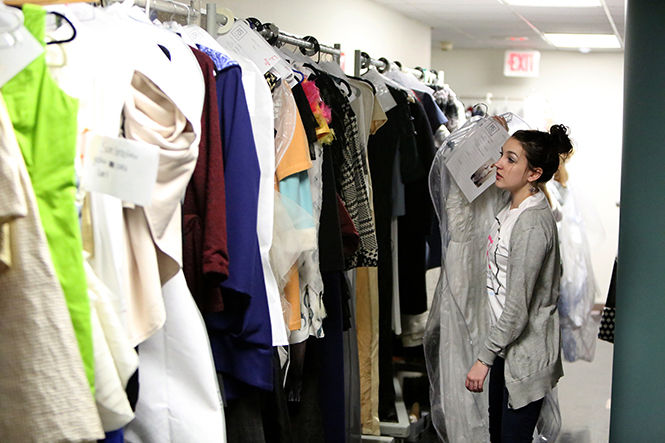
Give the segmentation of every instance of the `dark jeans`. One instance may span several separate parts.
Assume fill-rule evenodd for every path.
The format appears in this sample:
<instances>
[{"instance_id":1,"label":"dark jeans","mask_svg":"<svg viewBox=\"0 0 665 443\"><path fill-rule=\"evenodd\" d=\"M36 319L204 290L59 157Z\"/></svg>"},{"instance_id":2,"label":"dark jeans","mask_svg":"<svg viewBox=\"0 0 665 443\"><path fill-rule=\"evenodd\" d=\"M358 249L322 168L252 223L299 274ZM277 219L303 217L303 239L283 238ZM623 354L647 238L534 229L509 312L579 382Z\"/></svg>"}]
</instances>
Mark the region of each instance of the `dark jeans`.
<instances>
[{"instance_id":1,"label":"dark jeans","mask_svg":"<svg viewBox=\"0 0 665 443\"><path fill-rule=\"evenodd\" d=\"M508 392L505 385L504 372L504 359L497 357L490 371L489 392L489 407L490 437L492 443L531 443L534 430L542 408L543 398L518 409L508 409Z\"/></svg>"}]
</instances>

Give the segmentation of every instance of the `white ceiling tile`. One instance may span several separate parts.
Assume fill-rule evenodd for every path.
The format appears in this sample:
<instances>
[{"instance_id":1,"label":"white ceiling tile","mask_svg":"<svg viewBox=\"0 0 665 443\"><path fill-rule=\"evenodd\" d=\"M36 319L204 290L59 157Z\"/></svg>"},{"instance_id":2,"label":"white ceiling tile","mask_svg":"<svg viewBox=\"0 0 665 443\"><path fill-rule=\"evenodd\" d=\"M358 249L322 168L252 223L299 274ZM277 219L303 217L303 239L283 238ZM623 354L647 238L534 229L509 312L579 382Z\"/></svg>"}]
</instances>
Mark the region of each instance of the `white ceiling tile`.
<instances>
[{"instance_id":1,"label":"white ceiling tile","mask_svg":"<svg viewBox=\"0 0 665 443\"><path fill-rule=\"evenodd\" d=\"M552 49L520 16L522 16L542 32L593 33L613 33L612 28L603 8L537 8L509 7L496 0L374 0L376 2L432 27L432 41L434 47L438 46L440 41L451 41L456 48L519 48ZM625 0L605 0L619 33L623 37L625 26ZM516 42L508 40L510 36L524 36L530 39L525 42Z\"/></svg>"}]
</instances>

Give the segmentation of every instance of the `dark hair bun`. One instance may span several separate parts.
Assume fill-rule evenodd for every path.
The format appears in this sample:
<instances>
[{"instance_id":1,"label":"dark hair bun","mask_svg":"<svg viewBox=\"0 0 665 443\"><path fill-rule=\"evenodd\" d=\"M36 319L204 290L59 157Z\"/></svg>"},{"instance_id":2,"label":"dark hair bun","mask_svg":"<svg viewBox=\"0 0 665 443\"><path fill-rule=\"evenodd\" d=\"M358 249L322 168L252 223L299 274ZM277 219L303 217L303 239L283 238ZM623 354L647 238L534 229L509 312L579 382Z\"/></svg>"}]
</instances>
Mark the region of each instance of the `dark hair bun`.
<instances>
[{"instance_id":1,"label":"dark hair bun","mask_svg":"<svg viewBox=\"0 0 665 443\"><path fill-rule=\"evenodd\" d=\"M552 141L552 146L556 151L560 155L565 159L572 154L573 148L572 143L570 139L568 134L569 130L565 125L558 124L551 126L549 131Z\"/></svg>"},{"instance_id":2,"label":"dark hair bun","mask_svg":"<svg viewBox=\"0 0 665 443\"><path fill-rule=\"evenodd\" d=\"M542 173L537 182L544 183L550 180L558 168L561 161L565 161L572 153L573 149L572 143L568 135L568 128L563 125L553 125L548 132L536 130L520 130L515 132L512 137L520 142L525 151L529 165L534 168L542 168Z\"/></svg>"}]
</instances>

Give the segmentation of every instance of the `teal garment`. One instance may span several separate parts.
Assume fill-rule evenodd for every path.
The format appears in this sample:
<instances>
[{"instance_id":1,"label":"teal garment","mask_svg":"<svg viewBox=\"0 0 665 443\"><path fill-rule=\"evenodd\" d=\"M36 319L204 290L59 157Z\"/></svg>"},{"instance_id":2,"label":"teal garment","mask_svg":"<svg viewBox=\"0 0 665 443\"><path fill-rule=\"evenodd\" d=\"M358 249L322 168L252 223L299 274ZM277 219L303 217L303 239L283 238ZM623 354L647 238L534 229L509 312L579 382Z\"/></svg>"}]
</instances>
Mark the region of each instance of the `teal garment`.
<instances>
[{"instance_id":1,"label":"teal garment","mask_svg":"<svg viewBox=\"0 0 665 443\"><path fill-rule=\"evenodd\" d=\"M311 187L307 170L290 175L279 182L279 191L281 196L286 198L297 205L284 204L294 224L295 228L302 229L314 228L313 207L312 200ZM308 217L299 210L303 209L309 217Z\"/></svg>"},{"instance_id":2,"label":"teal garment","mask_svg":"<svg viewBox=\"0 0 665 443\"><path fill-rule=\"evenodd\" d=\"M78 101L65 94L58 86L48 71L44 52L2 87L2 93L31 179L37 202L40 216L57 276L64 292L90 387L94 393L94 359L91 318L85 271L83 265L81 236L75 200L76 188L75 171ZM25 26L38 41L44 45L46 11L40 6L25 4L23 8Z\"/></svg>"}]
</instances>

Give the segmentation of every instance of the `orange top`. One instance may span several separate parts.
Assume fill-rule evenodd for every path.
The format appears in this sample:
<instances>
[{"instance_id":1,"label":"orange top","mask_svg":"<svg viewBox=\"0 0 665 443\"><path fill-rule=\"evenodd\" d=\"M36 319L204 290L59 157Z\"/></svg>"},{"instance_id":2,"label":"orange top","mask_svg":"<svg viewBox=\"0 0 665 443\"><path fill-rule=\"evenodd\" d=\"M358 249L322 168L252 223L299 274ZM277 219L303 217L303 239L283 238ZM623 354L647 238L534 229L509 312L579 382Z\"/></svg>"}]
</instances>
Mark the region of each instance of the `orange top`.
<instances>
[{"instance_id":1,"label":"orange top","mask_svg":"<svg viewBox=\"0 0 665 443\"><path fill-rule=\"evenodd\" d=\"M296 111L296 123L293 137L290 144L276 169L276 189L278 190L278 182L289 176L309 169L312 165L309 152L309 146L305 130L300 115ZM301 329L300 291L300 284L297 264L291 268L289 280L284 289L285 297L289 304L289 311L286 320L290 331Z\"/></svg>"},{"instance_id":2,"label":"orange top","mask_svg":"<svg viewBox=\"0 0 665 443\"><path fill-rule=\"evenodd\" d=\"M312 164L309 153L309 146L305 130L300 115L296 111L296 123L293 137L290 144L276 169L276 178L278 182L291 175L311 168Z\"/></svg>"}]
</instances>

